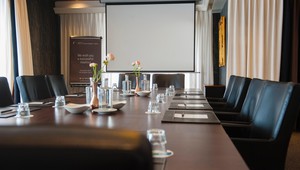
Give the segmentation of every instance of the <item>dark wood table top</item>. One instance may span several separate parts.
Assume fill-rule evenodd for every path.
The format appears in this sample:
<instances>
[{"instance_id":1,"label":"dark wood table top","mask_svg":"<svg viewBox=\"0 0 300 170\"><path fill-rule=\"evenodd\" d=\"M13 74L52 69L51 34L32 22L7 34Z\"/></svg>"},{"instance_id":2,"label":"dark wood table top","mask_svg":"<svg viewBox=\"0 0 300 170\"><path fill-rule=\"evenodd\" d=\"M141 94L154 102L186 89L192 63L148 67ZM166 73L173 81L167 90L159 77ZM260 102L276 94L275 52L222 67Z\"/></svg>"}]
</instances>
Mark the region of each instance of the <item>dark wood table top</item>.
<instances>
[{"instance_id":1,"label":"dark wood table top","mask_svg":"<svg viewBox=\"0 0 300 170\"><path fill-rule=\"evenodd\" d=\"M138 131L144 134L146 134L147 129L154 128L160 128L166 131L167 142L166 147L174 152L174 155L166 159L163 166L163 164L155 167L159 169L164 166L165 170L174 170L213 169L249 169L220 124L195 124L173 123L161 123L165 110L167 110L171 99L166 103L160 105L161 114L145 114L150 98L148 97L143 97L134 96L119 99L126 100L127 104L116 112L102 115L97 113L91 113L90 111L80 114L74 114L70 113L63 108L43 107L39 110L31 112L33 117L25 119L12 117L10 118L0 119L0 126L9 125L16 125L21 126L25 125L42 124L65 125L73 124L80 125L100 127L117 128L124 128ZM74 103L85 103L85 97L78 97L76 98L66 98L67 101Z\"/></svg>"}]
</instances>

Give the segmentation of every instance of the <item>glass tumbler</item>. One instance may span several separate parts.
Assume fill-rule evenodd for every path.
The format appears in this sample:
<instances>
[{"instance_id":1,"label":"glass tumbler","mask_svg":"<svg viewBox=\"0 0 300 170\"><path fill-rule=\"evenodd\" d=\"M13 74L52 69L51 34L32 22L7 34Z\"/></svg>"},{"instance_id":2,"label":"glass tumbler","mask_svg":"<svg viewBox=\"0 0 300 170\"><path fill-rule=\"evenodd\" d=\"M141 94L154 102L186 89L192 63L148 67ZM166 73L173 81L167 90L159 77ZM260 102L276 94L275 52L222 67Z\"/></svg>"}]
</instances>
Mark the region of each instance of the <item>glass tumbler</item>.
<instances>
[{"instance_id":1,"label":"glass tumbler","mask_svg":"<svg viewBox=\"0 0 300 170\"><path fill-rule=\"evenodd\" d=\"M55 107L61 107L65 105L66 104L65 97L63 96L57 96L55 100Z\"/></svg>"},{"instance_id":2,"label":"glass tumbler","mask_svg":"<svg viewBox=\"0 0 300 170\"><path fill-rule=\"evenodd\" d=\"M151 129L147 130L147 137L152 146L152 152L156 154L165 154L166 152L166 146L165 146L167 142L166 137L165 130L161 129Z\"/></svg>"},{"instance_id":3,"label":"glass tumbler","mask_svg":"<svg viewBox=\"0 0 300 170\"><path fill-rule=\"evenodd\" d=\"M23 117L30 116L30 111L29 104L27 103L20 103L18 104L17 115L15 116L19 117Z\"/></svg>"}]
</instances>

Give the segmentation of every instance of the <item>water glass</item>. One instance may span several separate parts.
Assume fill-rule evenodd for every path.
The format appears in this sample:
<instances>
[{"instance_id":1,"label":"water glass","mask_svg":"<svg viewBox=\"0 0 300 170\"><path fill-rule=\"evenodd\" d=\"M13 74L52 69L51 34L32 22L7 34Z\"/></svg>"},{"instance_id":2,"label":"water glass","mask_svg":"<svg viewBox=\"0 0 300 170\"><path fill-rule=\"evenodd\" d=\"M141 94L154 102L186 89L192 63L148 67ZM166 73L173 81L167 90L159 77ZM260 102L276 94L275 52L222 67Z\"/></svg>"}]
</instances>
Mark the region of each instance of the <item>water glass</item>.
<instances>
[{"instance_id":1,"label":"water glass","mask_svg":"<svg viewBox=\"0 0 300 170\"><path fill-rule=\"evenodd\" d=\"M57 96L55 100L55 107L61 107L65 105L66 104L65 97L63 96Z\"/></svg>"},{"instance_id":2,"label":"water glass","mask_svg":"<svg viewBox=\"0 0 300 170\"><path fill-rule=\"evenodd\" d=\"M159 110L159 106L157 102L152 100L153 101L149 101L147 113L160 113Z\"/></svg>"},{"instance_id":3,"label":"water glass","mask_svg":"<svg viewBox=\"0 0 300 170\"><path fill-rule=\"evenodd\" d=\"M151 129L147 130L147 137L152 146L152 152L156 154L162 154L166 153L166 146L165 146L167 142L166 137L165 130L161 129Z\"/></svg>"},{"instance_id":4,"label":"water glass","mask_svg":"<svg viewBox=\"0 0 300 170\"><path fill-rule=\"evenodd\" d=\"M175 86L174 85L170 85L169 88L169 90L170 96L174 96L175 94Z\"/></svg>"},{"instance_id":5,"label":"water glass","mask_svg":"<svg viewBox=\"0 0 300 170\"><path fill-rule=\"evenodd\" d=\"M125 75L125 80L122 81L122 90L123 94L131 94L131 86L132 82L129 80L129 76L127 75Z\"/></svg>"},{"instance_id":6,"label":"water glass","mask_svg":"<svg viewBox=\"0 0 300 170\"><path fill-rule=\"evenodd\" d=\"M86 95L86 104L90 104L92 96L92 87L91 86L87 86L85 89Z\"/></svg>"},{"instance_id":7,"label":"water glass","mask_svg":"<svg viewBox=\"0 0 300 170\"><path fill-rule=\"evenodd\" d=\"M166 88L165 93L166 96L171 96L170 91L170 89L168 88Z\"/></svg>"},{"instance_id":8,"label":"water glass","mask_svg":"<svg viewBox=\"0 0 300 170\"><path fill-rule=\"evenodd\" d=\"M114 94L113 89L109 88L110 89L99 88L98 90L99 106L101 108L110 108L112 107L113 95Z\"/></svg>"},{"instance_id":9,"label":"water glass","mask_svg":"<svg viewBox=\"0 0 300 170\"><path fill-rule=\"evenodd\" d=\"M161 93L157 94L156 98L156 102L159 103L165 103L165 97L164 93Z\"/></svg>"},{"instance_id":10,"label":"water glass","mask_svg":"<svg viewBox=\"0 0 300 170\"><path fill-rule=\"evenodd\" d=\"M152 91L158 91L158 86L155 82L152 86Z\"/></svg>"},{"instance_id":11,"label":"water glass","mask_svg":"<svg viewBox=\"0 0 300 170\"><path fill-rule=\"evenodd\" d=\"M27 103L20 103L18 104L17 115L15 116L19 117L30 116L30 111L29 104Z\"/></svg>"}]
</instances>

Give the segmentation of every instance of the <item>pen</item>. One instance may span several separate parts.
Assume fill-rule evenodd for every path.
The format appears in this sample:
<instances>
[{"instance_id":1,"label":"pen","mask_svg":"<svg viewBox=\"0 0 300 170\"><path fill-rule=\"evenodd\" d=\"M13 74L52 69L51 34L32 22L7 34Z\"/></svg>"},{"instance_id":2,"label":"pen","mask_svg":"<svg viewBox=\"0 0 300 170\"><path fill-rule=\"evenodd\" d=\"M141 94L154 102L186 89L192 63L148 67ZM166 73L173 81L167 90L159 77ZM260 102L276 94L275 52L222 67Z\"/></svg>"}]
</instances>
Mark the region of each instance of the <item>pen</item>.
<instances>
[{"instance_id":1,"label":"pen","mask_svg":"<svg viewBox=\"0 0 300 170\"><path fill-rule=\"evenodd\" d=\"M9 110L4 110L0 112L1 114L4 113L12 111L14 109L7 109Z\"/></svg>"}]
</instances>

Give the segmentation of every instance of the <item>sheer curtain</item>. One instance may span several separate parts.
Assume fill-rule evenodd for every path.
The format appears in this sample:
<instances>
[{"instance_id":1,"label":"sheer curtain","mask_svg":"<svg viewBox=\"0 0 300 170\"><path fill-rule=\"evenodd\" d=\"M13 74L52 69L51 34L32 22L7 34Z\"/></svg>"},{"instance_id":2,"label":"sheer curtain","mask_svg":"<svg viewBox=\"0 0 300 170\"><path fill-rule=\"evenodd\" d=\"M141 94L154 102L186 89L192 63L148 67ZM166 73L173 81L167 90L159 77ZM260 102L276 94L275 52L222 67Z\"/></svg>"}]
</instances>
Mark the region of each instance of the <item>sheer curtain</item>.
<instances>
[{"instance_id":1,"label":"sheer curtain","mask_svg":"<svg viewBox=\"0 0 300 170\"><path fill-rule=\"evenodd\" d=\"M70 36L102 36L102 58L104 58L106 54L105 43L106 43L105 30L105 10L101 11L103 12L87 13L87 11L83 11L80 13L62 13L56 12L60 14L61 30L61 73L65 75L65 79L69 82L68 78L69 66L69 40ZM195 42L195 69L196 73L186 73L186 88L202 88L204 84L213 84L213 77L212 54L212 11L202 11L198 10L196 13L196 22L195 31L196 35ZM109 78L110 84L118 82L118 73L106 73L108 74L103 74L103 78Z\"/></svg>"},{"instance_id":2,"label":"sheer curtain","mask_svg":"<svg viewBox=\"0 0 300 170\"><path fill-rule=\"evenodd\" d=\"M197 78L190 78L190 82L195 81L196 81L197 86L195 87L202 88L202 90L205 84L213 84L213 70L212 43L212 10L204 11L197 10L196 13L195 37L195 62L196 64L195 71L200 73L200 75L196 74Z\"/></svg>"},{"instance_id":3,"label":"sheer curtain","mask_svg":"<svg viewBox=\"0 0 300 170\"><path fill-rule=\"evenodd\" d=\"M280 72L281 43L283 16L283 0L245 0L241 1L237 0L228 0L228 18L227 23L228 27L227 64L227 78L232 74L250 77L253 78L253 77L278 81Z\"/></svg>"},{"instance_id":4,"label":"sheer curtain","mask_svg":"<svg viewBox=\"0 0 300 170\"><path fill-rule=\"evenodd\" d=\"M15 2L15 11L16 31L17 43L18 59L18 63L19 75L33 75L33 65L32 56L31 43L29 25L28 20L27 7L26 0L18 0L13 2Z\"/></svg>"},{"instance_id":5,"label":"sheer curtain","mask_svg":"<svg viewBox=\"0 0 300 170\"><path fill-rule=\"evenodd\" d=\"M68 71L69 73L69 40L71 36L101 36L102 38L102 53L101 55L103 59L106 55L106 52L104 46L105 41L106 43L105 36L105 14L103 13L81 13L79 14L61 14L60 16L61 28L61 72L65 77L65 79L69 82Z\"/></svg>"},{"instance_id":6,"label":"sheer curtain","mask_svg":"<svg viewBox=\"0 0 300 170\"><path fill-rule=\"evenodd\" d=\"M1 0L0 3L0 53L0 60L2 64L1 63L0 72L0 76L6 77L8 80L11 89L12 91L13 81L13 56L12 49L11 26L11 22L10 11L11 13L10 6L10 0Z\"/></svg>"}]
</instances>

